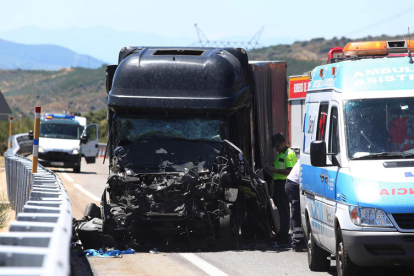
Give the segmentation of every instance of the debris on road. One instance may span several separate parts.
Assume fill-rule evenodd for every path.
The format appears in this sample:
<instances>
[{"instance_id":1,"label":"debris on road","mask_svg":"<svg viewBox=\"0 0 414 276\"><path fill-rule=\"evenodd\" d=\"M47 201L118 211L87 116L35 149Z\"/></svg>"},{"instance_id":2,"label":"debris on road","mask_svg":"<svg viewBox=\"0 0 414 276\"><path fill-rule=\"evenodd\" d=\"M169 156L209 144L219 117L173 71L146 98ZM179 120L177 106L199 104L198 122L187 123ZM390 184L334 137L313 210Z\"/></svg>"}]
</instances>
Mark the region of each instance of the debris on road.
<instances>
[{"instance_id":1,"label":"debris on road","mask_svg":"<svg viewBox=\"0 0 414 276\"><path fill-rule=\"evenodd\" d=\"M78 255L80 256L95 257L109 257L120 258L125 254L135 254L135 250L131 249L123 250L124 251L118 250L109 250L105 251L101 250L89 249L82 252Z\"/></svg>"}]
</instances>

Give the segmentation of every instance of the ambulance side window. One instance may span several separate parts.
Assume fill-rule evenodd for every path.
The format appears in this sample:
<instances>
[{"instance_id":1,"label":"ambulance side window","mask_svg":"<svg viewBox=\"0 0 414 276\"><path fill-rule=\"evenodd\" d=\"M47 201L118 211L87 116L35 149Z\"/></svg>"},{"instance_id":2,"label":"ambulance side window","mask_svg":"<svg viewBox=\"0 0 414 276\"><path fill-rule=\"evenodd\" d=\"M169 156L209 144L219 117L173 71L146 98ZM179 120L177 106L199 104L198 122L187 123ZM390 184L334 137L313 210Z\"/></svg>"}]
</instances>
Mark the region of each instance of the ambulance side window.
<instances>
[{"instance_id":1,"label":"ambulance side window","mask_svg":"<svg viewBox=\"0 0 414 276\"><path fill-rule=\"evenodd\" d=\"M329 104L327 103L321 103L320 105L318 119L317 131L316 140L322 140L322 142L325 138L326 127L327 119L328 108Z\"/></svg>"},{"instance_id":2,"label":"ambulance side window","mask_svg":"<svg viewBox=\"0 0 414 276\"><path fill-rule=\"evenodd\" d=\"M328 149L328 153L339 153L339 142L338 123L338 113L337 106L336 108L335 106L331 108L330 123L329 134Z\"/></svg>"}]
</instances>

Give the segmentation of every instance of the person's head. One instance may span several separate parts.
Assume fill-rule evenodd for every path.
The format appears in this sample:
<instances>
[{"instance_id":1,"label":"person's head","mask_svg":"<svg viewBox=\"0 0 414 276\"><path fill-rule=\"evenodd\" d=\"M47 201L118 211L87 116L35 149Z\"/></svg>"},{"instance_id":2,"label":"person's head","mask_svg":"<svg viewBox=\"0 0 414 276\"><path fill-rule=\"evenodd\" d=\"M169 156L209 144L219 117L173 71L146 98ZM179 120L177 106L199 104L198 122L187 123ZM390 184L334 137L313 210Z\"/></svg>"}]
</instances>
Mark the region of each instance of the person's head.
<instances>
[{"instance_id":1,"label":"person's head","mask_svg":"<svg viewBox=\"0 0 414 276\"><path fill-rule=\"evenodd\" d=\"M284 135L282 133L278 133L272 136L272 145L274 149L279 152L283 150L286 146L286 141Z\"/></svg>"}]
</instances>

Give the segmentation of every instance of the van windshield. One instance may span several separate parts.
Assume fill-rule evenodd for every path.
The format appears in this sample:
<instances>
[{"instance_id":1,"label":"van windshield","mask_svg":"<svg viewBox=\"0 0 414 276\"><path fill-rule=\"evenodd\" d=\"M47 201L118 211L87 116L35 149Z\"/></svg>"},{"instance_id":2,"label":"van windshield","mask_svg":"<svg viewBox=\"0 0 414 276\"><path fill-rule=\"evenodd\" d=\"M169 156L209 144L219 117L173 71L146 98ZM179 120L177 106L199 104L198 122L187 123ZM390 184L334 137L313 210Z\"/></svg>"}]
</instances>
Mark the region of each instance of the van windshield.
<instances>
[{"instance_id":1,"label":"van windshield","mask_svg":"<svg viewBox=\"0 0 414 276\"><path fill-rule=\"evenodd\" d=\"M81 135L83 131L83 126L82 126L78 124L70 124L59 122L42 122L40 125L40 131L39 136L42 137L46 138L69 139L80 139Z\"/></svg>"},{"instance_id":2,"label":"van windshield","mask_svg":"<svg viewBox=\"0 0 414 276\"><path fill-rule=\"evenodd\" d=\"M350 100L345 103L345 115L346 133L348 149L348 157L351 159L393 159L414 158L414 98L408 97L406 98L391 98Z\"/></svg>"}]
</instances>

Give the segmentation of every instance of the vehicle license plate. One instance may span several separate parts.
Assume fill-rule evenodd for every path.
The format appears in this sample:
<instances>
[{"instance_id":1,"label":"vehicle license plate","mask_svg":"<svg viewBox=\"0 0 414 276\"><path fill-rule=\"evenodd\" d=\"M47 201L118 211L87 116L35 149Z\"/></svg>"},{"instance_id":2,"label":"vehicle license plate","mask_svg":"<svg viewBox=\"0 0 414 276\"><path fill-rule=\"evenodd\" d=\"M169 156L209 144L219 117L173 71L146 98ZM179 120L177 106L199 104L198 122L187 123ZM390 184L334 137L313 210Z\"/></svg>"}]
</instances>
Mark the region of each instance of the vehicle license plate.
<instances>
[{"instance_id":1,"label":"vehicle license plate","mask_svg":"<svg viewBox=\"0 0 414 276\"><path fill-rule=\"evenodd\" d=\"M63 166L64 164L64 162L50 162L50 165L53 166Z\"/></svg>"}]
</instances>

